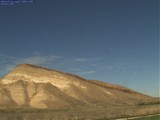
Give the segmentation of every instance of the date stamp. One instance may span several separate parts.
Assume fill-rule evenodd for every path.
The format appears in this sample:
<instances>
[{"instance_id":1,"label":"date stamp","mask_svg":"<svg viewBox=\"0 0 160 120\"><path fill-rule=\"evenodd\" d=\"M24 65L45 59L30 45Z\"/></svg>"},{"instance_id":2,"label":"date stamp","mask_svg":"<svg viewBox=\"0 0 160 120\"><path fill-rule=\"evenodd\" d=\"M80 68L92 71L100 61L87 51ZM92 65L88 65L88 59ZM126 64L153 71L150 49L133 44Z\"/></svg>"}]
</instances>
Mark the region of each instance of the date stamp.
<instances>
[{"instance_id":1,"label":"date stamp","mask_svg":"<svg viewBox=\"0 0 160 120\"><path fill-rule=\"evenodd\" d=\"M3 6L10 6L18 4L31 4L35 1L33 0L0 0L0 5Z\"/></svg>"}]
</instances>

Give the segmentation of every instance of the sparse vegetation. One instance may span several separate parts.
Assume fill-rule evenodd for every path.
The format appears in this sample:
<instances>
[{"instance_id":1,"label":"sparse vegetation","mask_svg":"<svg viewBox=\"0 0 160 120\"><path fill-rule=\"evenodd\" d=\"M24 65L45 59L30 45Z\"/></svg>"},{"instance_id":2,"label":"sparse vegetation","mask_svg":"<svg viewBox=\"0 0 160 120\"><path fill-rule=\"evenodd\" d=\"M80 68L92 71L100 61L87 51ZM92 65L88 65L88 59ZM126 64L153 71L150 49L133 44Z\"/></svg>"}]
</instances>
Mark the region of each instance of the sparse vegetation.
<instances>
[{"instance_id":1,"label":"sparse vegetation","mask_svg":"<svg viewBox=\"0 0 160 120\"><path fill-rule=\"evenodd\" d=\"M64 111L64 112L69 110L65 109L58 109L60 110L52 109L48 109L50 108L45 109L31 108L3 108L5 109L0 109L0 114L3 113L42 113L53 112L57 112L61 111L59 112Z\"/></svg>"},{"instance_id":2,"label":"sparse vegetation","mask_svg":"<svg viewBox=\"0 0 160 120\"><path fill-rule=\"evenodd\" d=\"M160 115L155 116L147 117L146 117L134 119L132 120L160 120Z\"/></svg>"},{"instance_id":3,"label":"sparse vegetation","mask_svg":"<svg viewBox=\"0 0 160 120\"><path fill-rule=\"evenodd\" d=\"M160 101L156 101L152 102L142 102L137 105L160 105Z\"/></svg>"},{"instance_id":4,"label":"sparse vegetation","mask_svg":"<svg viewBox=\"0 0 160 120\"><path fill-rule=\"evenodd\" d=\"M19 108L13 109L0 109L0 120L11 120L9 119L8 118L12 118L13 120L17 120L19 118L27 118L24 120L87 120L85 119L92 120L108 120L118 118L125 118L131 116L142 116L150 114L155 114L159 113L159 107L154 105L150 106L149 105L145 106L125 106L127 107L122 106L108 107L109 108L103 107L94 107L94 108L90 106L81 107L70 109L57 110L53 109L39 109L29 108L23 109ZM22 120L24 119L19 119ZM8 117L7 119L7 115ZM3 118L5 119L2 119Z\"/></svg>"}]
</instances>

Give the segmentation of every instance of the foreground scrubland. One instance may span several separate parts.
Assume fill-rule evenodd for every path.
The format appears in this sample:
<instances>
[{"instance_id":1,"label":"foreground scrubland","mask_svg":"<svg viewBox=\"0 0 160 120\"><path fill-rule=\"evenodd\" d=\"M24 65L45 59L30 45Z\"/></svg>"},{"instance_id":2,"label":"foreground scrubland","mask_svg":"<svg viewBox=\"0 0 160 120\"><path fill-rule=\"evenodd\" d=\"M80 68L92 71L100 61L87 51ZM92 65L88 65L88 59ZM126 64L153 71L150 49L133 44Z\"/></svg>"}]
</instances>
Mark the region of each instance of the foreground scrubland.
<instances>
[{"instance_id":1,"label":"foreground scrubland","mask_svg":"<svg viewBox=\"0 0 160 120\"><path fill-rule=\"evenodd\" d=\"M117 118L123 118L131 116L141 116L151 114L155 114L160 113L160 109L159 105L148 105L144 106L131 106L125 107L121 106L117 106L105 108L101 107L94 107L96 108L91 107L91 108L87 106L88 107L79 107L72 109L57 110L51 109L17 109L0 109L0 120L103 120L103 119L105 120Z\"/></svg>"}]
</instances>

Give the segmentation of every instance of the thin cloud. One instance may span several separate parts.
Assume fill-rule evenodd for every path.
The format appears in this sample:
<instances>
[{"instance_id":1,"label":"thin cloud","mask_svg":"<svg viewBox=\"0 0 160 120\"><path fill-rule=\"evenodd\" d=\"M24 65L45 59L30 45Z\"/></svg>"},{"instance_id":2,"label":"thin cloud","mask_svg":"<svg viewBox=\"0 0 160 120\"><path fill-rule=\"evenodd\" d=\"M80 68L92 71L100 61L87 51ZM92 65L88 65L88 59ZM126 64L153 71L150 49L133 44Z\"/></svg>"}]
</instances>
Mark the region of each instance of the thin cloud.
<instances>
[{"instance_id":1,"label":"thin cloud","mask_svg":"<svg viewBox=\"0 0 160 120\"><path fill-rule=\"evenodd\" d=\"M113 66L106 66L105 69L108 70L112 70L116 68Z\"/></svg>"},{"instance_id":2,"label":"thin cloud","mask_svg":"<svg viewBox=\"0 0 160 120\"><path fill-rule=\"evenodd\" d=\"M91 59L83 58L77 58L73 61L80 62L86 62L90 60Z\"/></svg>"},{"instance_id":3,"label":"thin cloud","mask_svg":"<svg viewBox=\"0 0 160 120\"><path fill-rule=\"evenodd\" d=\"M75 58L74 61L77 62L84 62L93 61L102 60L104 58L102 57L97 57L95 58Z\"/></svg>"},{"instance_id":4,"label":"thin cloud","mask_svg":"<svg viewBox=\"0 0 160 120\"><path fill-rule=\"evenodd\" d=\"M19 64L25 64L25 63L37 65L42 65L46 66L46 65L48 66L52 64L56 61L63 58L62 56L57 56L51 55L45 56L41 55L40 57L40 55L36 56L24 57L20 57L4 56L3 54L3 58L5 59L8 58L6 59L11 59L11 61L10 61L4 65L0 67L2 68L0 69L2 69L6 72L8 72L12 70Z\"/></svg>"},{"instance_id":5,"label":"thin cloud","mask_svg":"<svg viewBox=\"0 0 160 120\"><path fill-rule=\"evenodd\" d=\"M0 76L2 76L10 71L11 71L19 64L25 64L25 63L37 65L49 67L51 68L54 67L54 69L59 69L63 70L67 72L70 71L77 74L82 75L93 74L97 72L93 70L83 70L87 68L85 67L89 67L92 65L88 64L86 66L86 62L90 61L94 62L98 62L98 60L104 59L99 57L95 58L73 58L73 59L61 56L51 55L42 55L39 53L34 53L30 56L26 57L19 57L9 56L1 54L0 55Z\"/></svg>"},{"instance_id":6,"label":"thin cloud","mask_svg":"<svg viewBox=\"0 0 160 120\"><path fill-rule=\"evenodd\" d=\"M50 63L62 58L64 57L56 56L50 55L52 56L35 56L29 57L18 59L15 61L14 62L15 64L19 64L28 63L38 65L42 65Z\"/></svg>"},{"instance_id":7,"label":"thin cloud","mask_svg":"<svg viewBox=\"0 0 160 120\"><path fill-rule=\"evenodd\" d=\"M82 69L78 68L71 68L70 70L78 72L76 71L82 71Z\"/></svg>"},{"instance_id":8,"label":"thin cloud","mask_svg":"<svg viewBox=\"0 0 160 120\"><path fill-rule=\"evenodd\" d=\"M15 59L16 57L11 56L0 53L0 57L3 58L8 59L6 58L11 59Z\"/></svg>"},{"instance_id":9,"label":"thin cloud","mask_svg":"<svg viewBox=\"0 0 160 120\"><path fill-rule=\"evenodd\" d=\"M88 74L92 74L96 73L96 71L90 70L89 71L85 71L79 72L79 74L84 75Z\"/></svg>"},{"instance_id":10,"label":"thin cloud","mask_svg":"<svg viewBox=\"0 0 160 120\"><path fill-rule=\"evenodd\" d=\"M15 67L15 65L5 65L5 69L6 71L10 71L14 69Z\"/></svg>"}]
</instances>

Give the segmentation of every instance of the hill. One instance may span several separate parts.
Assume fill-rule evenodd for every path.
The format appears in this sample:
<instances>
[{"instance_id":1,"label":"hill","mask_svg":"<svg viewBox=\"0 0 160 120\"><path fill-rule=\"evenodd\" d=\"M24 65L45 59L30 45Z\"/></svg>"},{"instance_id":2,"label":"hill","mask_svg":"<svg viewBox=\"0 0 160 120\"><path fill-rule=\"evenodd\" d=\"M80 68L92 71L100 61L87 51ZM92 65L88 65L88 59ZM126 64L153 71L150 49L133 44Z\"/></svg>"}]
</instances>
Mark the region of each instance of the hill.
<instances>
[{"instance_id":1,"label":"hill","mask_svg":"<svg viewBox=\"0 0 160 120\"><path fill-rule=\"evenodd\" d=\"M28 106L38 108L54 108L52 107L58 108L70 106L75 106L74 102L79 105L83 104L84 105L108 106L113 105L134 105L140 103L141 101L146 102L151 102L154 98L147 96L124 87L98 81L90 81L78 76L58 71L33 65L27 64L23 64L18 66L6 76L2 78L0 85L1 85L0 90L1 95L0 98L0 105L3 106L8 105L11 107L20 106L18 107L24 106Z\"/></svg>"},{"instance_id":2,"label":"hill","mask_svg":"<svg viewBox=\"0 0 160 120\"><path fill-rule=\"evenodd\" d=\"M29 64L22 64L17 66L14 70L9 73L0 80L0 108L7 109L23 108L24 109L41 109L64 110L69 110L80 111L77 113L82 113L86 110L88 113L97 113L98 115L102 114L105 115L106 108L114 113L115 109L114 108L118 109L125 107L125 108L138 106L138 108L141 103L145 104L154 103L157 99L143 94L125 87L120 86L107 83L101 81L93 80L87 80L79 76L72 74L37 66Z\"/></svg>"}]
</instances>

